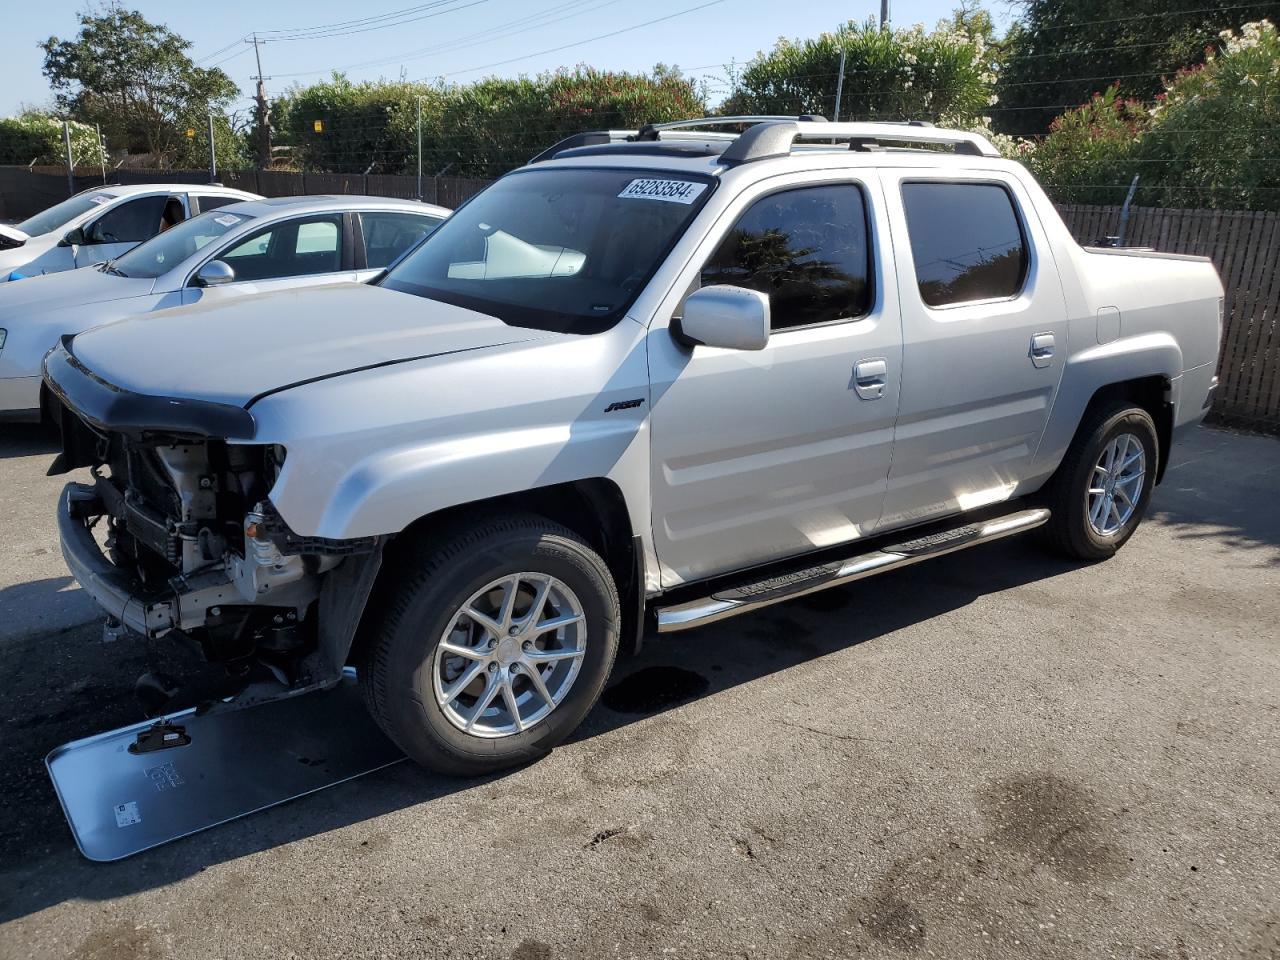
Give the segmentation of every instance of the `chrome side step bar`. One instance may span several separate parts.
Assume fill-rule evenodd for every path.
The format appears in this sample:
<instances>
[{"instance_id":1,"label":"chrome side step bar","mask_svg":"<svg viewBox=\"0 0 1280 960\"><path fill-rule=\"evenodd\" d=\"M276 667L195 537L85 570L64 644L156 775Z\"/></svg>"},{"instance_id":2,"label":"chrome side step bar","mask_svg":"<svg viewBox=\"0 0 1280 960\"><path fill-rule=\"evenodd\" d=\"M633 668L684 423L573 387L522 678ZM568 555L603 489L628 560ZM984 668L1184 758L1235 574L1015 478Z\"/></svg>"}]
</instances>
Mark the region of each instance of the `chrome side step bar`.
<instances>
[{"instance_id":1,"label":"chrome side step bar","mask_svg":"<svg viewBox=\"0 0 1280 960\"><path fill-rule=\"evenodd\" d=\"M706 597L656 610L658 633L669 633L693 628L916 563L920 561L1030 530L1046 523L1050 517L1049 509L1038 508L1024 510L977 524L964 526L889 546L852 557L742 586L722 589Z\"/></svg>"}]
</instances>

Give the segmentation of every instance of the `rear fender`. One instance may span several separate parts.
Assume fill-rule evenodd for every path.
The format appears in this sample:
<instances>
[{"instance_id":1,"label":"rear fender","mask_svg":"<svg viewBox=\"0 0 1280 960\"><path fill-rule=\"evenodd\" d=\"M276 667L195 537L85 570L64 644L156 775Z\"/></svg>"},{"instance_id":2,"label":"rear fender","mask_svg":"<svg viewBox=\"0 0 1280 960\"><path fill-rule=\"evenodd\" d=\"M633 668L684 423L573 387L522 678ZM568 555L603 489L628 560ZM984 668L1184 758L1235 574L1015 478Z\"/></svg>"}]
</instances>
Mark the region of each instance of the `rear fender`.
<instances>
[{"instance_id":1,"label":"rear fender","mask_svg":"<svg viewBox=\"0 0 1280 960\"><path fill-rule=\"evenodd\" d=\"M1110 385L1148 377L1162 377L1169 385L1168 401L1177 404L1177 392L1183 362L1182 353L1175 339L1169 333L1150 333L1090 347L1069 358L1050 417L1032 468L1033 476L1045 477L1052 473L1065 455L1092 399L1098 391Z\"/></svg>"}]
</instances>

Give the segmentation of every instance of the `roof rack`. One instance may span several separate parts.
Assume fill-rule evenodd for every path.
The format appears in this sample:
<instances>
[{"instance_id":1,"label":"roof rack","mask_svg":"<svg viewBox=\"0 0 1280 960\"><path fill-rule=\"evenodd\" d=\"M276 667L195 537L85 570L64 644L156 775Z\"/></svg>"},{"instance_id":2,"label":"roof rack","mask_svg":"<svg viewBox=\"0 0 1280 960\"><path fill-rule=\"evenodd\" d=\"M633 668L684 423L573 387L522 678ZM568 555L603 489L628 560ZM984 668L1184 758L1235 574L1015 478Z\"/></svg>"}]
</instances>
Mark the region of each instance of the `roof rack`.
<instances>
[{"instance_id":1,"label":"roof rack","mask_svg":"<svg viewBox=\"0 0 1280 960\"><path fill-rule=\"evenodd\" d=\"M724 140L728 144L720 156L723 163L733 165L790 155L793 144L804 141L847 142L853 150L877 149L886 144L938 145L951 146L956 153L976 156L999 157L999 153L986 137L964 131L936 128L924 121L833 123L818 115L802 115L798 117L770 116L707 117L645 125L638 130L598 130L571 135L543 151L528 162L535 163L550 160L565 150L612 143L669 140ZM699 130L706 127L738 126L750 124L743 133Z\"/></svg>"}]
</instances>

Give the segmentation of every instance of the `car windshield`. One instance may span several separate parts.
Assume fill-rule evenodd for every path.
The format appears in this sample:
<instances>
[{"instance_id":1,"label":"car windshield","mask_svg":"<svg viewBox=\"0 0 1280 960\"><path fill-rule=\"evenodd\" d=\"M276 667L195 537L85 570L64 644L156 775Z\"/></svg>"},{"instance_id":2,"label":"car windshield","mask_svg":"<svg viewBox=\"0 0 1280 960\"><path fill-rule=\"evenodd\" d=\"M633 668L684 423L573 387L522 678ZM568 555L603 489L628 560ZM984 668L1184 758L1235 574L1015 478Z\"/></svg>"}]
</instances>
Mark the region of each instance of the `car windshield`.
<instances>
[{"instance_id":1,"label":"car windshield","mask_svg":"<svg viewBox=\"0 0 1280 960\"><path fill-rule=\"evenodd\" d=\"M111 266L114 271L129 277L156 278L172 269L216 239L250 221L252 217L223 208L202 214L179 224L142 243L115 260Z\"/></svg>"},{"instance_id":2,"label":"car windshield","mask_svg":"<svg viewBox=\"0 0 1280 960\"><path fill-rule=\"evenodd\" d=\"M563 168L523 171L500 180L459 209L382 279L381 286L477 310L514 325L561 332L592 333L608 328L624 314L711 192L713 180L705 176L671 172Z\"/></svg>"},{"instance_id":3,"label":"car windshield","mask_svg":"<svg viewBox=\"0 0 1280 960\"><path fill-rule=\"evenodd\" d=\"M52 232L78 216L116 199L113 195L100 192L91 192L77 195L59 203L14 226L32 238Z\"/></svg>"}]
</instances>

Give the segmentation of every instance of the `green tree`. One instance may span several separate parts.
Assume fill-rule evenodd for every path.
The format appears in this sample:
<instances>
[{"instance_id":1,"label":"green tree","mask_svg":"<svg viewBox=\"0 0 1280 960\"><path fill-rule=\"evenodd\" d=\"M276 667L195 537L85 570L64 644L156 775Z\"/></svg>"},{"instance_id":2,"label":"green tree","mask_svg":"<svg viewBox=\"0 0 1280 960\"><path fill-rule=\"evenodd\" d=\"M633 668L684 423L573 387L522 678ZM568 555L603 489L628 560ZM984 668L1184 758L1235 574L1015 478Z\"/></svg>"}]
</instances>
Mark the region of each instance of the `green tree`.
<instances>
[{"instance_id":1,"label":"green tree","mask_svg":"<svg viewBox=\"0 0 1280 960\"><path fill-rule=\"evenodd\" d=\"M63 137L63 120L30 110L17 117L0 119L0 164L34 164L65 165L66 152ZM73 163L77 166L98 166L105 161L95 128L72 120L69 124Z\"/></svg>"},{"instance_id":2,"label":"green tree","mask_svg":"<svg viewBox=\"0 0 1280 960\"><path fill-rule=\"evenodd\" d=\"M272 109L280 139L292 148L295 162L304 168L323 171L409 173L417 166L417 108L421 98L423 125L423 166L427 176L443 172L455 176L494 177L526 162L533 155L558 140L584 130L607 128L639 128L642 124L702 115L706 101L692 83L670 68L660 66L647 75L606 72L586 68L511 79L491 78L459 86L380 82L353 83L340 73L319 83L294 88Z\"/></svg>"},{"instance_id":3,"label":"green tree","mask_svg":"<svg viewBox=\"0 0 1280 960\"><path fill-rule=\"evenodd\" d=\"M1053 121L1048 135L1041 142L1004 140L1006 154L1024 160L1056 200L1101 203L1120 203L1134 175L1140 176L1136 202L1142 205L1260 209L1280 209L1280 104L1280 36L1269 20L1246 24L1239 31L1224 31L1205 55L1204 62L1168 78L1150 109L1139 100L1122 98L1115 85Z\"/></svg>"},{"instance_id":4,"label":"green tree","mask_svg":"<svg viewBox=\"0 0 1280 960\"><path fill-rule=\"evenodd\" d=\"M110 146L150 153L167 164L183 144L188 119L212 112L221 115L239 90L223 70L198 68L187 55L190 43L164 26L151 23L139 13L113 4L100 13L79 13L80 31L74 40L51 37L40 45L44 53L43 71L56 94L59 106L81 121L100 124Z\"/></svg>"},{"instance_id":5,"label":"green tree","mask_svg":"<svg viewBox=\"0 0 1280 960\"><path fill-rule=\"evenodd\" d=\"M988 42L991 31L990 19L963 10L928 33L920 24L907 29L882 29L873 22L844 24L835 32L804 40L779 39L771 52L758 54L733 81L736 88L720 109L725 114L792 114L813 113L834 116L841 49L845 52L844 84L840 114L841 120L925 120L972 127L991 103L994 59Z\"/></svg>"},{"instance_id":6,"label":"green tree","mask_svg":"<svg viewBox=\"0 0 1280 960\"><path fill-rule=\"evenodd\" d=\"M999 109L994 113L996 130L1021 137L1046 133L1054 118L1116 82L1131 96L1149 102L1162 88L1162 77L1202 62L1219 31L1278 13L1277 1L1242 3L1238 0L1181 0L1173 5L1166 0L1016 0L1021 13L1004 42L1005 61L997 83Z\"/></svg>"}]
</instances>

